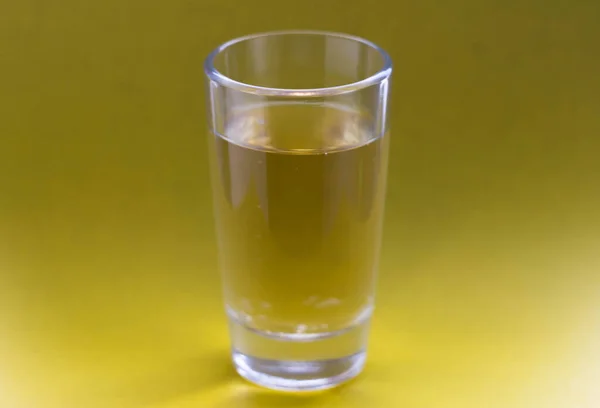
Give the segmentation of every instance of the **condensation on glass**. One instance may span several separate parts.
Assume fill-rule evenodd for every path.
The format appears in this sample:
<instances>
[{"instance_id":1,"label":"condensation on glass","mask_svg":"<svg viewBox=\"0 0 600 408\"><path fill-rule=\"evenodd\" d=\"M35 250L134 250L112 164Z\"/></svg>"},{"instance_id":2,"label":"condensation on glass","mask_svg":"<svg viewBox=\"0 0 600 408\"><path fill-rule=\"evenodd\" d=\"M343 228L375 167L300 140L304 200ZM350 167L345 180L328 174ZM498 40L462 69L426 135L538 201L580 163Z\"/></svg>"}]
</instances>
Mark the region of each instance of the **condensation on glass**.
<instances>
[{"instance_id":1,"label":"condensation on glass","mask_svg":"<svg viewBox=\"0 0 600 408\"><path fill-rule=\"evenodd\" d=\"M382 49L367 40L343 34L307 31L289 31L253 35L230 41L217 48L206 60L207 91L211 172L219 258L231 338L233 362L239 374L252 382L270 388L288 390L314 390L332 387L354 377L361 371L365 361L369 323L374 307L374 286L377 272L383 219L389 141L387 111L391 71L391 59Z\"/></svg>"}]
</instances>

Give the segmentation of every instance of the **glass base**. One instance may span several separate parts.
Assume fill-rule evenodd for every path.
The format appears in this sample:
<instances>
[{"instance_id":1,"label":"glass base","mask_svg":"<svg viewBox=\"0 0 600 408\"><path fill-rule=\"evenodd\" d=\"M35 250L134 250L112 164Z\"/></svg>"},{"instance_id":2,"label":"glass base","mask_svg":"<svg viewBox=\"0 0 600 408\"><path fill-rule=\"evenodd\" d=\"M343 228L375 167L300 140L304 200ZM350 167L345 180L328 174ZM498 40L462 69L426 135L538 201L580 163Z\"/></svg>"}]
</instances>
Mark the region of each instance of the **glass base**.
<instances>
[{"instance_id":1,"label":"glass base","mask_svg":"<svg viewBox=\"0 0 600 408\"><path fill-rule=\"evenodd\" d=\"M362 371L366 357L366 346L369 327L370 313L353 325L335 332L313 333L285 333L263 332L247 326L230 316L230 330L235 368L242 377L258 385L272 389L292 391L311 391L331 388L355 377Z\"/></svg>"},{"instance_id":2,"label":"glass base","mask_svg":"<svg viewBox=\"0 0 600 408\"><path fill-rule=\"evenodd\" d=\"M349 356L331 360L297 361L268 360L252 357L234 350L233 361L237 372L245 379L257 385L271 389L287 391L314 391L332 388L357 376L362 370L367 356L364 351Z\"/></svg>"}]
</instances>

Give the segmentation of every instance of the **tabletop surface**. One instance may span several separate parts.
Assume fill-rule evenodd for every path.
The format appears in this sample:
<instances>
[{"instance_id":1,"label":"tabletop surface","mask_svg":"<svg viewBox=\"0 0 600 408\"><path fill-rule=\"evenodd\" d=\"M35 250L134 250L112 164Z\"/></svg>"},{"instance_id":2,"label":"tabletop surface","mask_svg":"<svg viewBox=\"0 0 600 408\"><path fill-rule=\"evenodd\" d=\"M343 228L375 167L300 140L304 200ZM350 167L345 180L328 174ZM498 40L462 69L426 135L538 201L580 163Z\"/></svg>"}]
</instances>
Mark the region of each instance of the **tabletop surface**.
<instances>
[{"instance_id":1,"label":"tabletop surface","mask_svg":"<svg viewBox=\"0 0 600 408\"><path fill-rule=\"evenodd\" d=\"M1 408L310 408L314 407L485 408L598 408L600 401L600 1L525 0L401 1L306 0L298 4L270 0L74 1L57 2L26 1L4 2L0 16L0 404ZM377 303L366 370L357 380L330 392L308 395L289 395L260 390L238 379L229 362L227 333L221 298L208 179L202 68L203 57L217 44L241 34L287 28L325 29L362 35L388 49L394 61L392 140L386 221Z\"/></svg>"}]
</instances>

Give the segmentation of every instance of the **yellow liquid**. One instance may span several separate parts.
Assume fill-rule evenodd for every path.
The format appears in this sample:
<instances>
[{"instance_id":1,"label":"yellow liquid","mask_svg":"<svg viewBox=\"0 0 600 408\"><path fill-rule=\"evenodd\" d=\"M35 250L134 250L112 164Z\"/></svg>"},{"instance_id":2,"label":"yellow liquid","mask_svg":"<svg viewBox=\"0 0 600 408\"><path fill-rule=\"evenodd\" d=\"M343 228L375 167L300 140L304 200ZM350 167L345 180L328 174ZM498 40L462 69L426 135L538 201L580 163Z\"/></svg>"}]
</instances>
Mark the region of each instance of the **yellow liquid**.
<instances>
[{"instance_id":1,"label":"yellow liquid","mask_svg":"<svg viewBox=\"0 0 600 408\"><path fill-rule=\"evenodd\" d=\"M212 169L217 231L226 301L230 315L239 322L254 329L275 333L307 334L332 332L349 327L370 316L381 234L389 137L369 132L369 118L354 111L333 106L314 106L294 104L279 104L262 106L241 112L232 119L224 135L212 135L211 140Z\"/></svg>"}]
</instances>

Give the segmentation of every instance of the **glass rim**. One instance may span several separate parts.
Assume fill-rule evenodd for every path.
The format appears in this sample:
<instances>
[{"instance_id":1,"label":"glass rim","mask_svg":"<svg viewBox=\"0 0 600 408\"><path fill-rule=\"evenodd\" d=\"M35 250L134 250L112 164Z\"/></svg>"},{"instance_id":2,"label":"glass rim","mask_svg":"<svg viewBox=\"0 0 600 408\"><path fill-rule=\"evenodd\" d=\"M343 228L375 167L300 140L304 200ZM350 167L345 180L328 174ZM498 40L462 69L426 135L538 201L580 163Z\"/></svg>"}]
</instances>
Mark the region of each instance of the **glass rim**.
<instances>
[{"instance_id":1,"label":"glass rim","mask_svg":"<svg viewBox=\"0 0 600 408\"><path fill-rule=\"evenodd\" d=\"M204 71L208 78L218 84L241 92L264 96L314 97L339 95L353 92L377 84L390 77L392 70L392 62L390 56L385 50L374 43L361 37L342 33L318 30L279 30L252 34L232 39L220 45L207 56L204 63ZM246 41L262 37L285 35L289 34L310 35L316 35L346 39L365 45L378 52L383 59L383 67L370 76L345 84L330 87L293 89L289 88L276 88L253 85L235 80L223 74L215 68L214 61L217 56L233 45Z\"/></svg>"}]
</instances>

